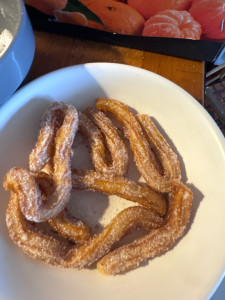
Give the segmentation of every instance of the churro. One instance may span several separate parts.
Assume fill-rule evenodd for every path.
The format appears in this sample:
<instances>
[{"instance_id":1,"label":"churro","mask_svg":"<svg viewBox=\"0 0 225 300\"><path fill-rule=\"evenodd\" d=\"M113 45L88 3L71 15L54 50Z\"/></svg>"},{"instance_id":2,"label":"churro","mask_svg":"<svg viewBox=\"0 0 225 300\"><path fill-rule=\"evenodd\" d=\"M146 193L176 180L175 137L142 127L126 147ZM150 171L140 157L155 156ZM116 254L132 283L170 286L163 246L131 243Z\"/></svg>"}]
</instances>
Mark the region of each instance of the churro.
<instances>
[{"instance_id":1,"label":"churro","mask_svg":"<svg viewBox=\"0 0 225 300\"><path fill-rule=\"evenodd\" d=\"M95 191L102 192L108 195L116 195L127 200L138 203L138 204L146 207L158 213L162 216L166 214L167 207L165 197L161 193L157 192L150 188L147 184L139 182L135 182L129 179L122 177L116 176L110 177L112 176L100 174L95 171L91 170L87 171L79 171L74 169L72 172L72 185L74 189L79 190L91 190Z\"/></svg>"},{"instance_id":2,"label":"churro","mask_svg":"<svg viewBox=\"0 0 225 300\"><path fill-rule=\"evenodd\" d=\"M162 175L154 154L146 138L142 129L135 116L127 106L121 102L116 100L108 99L104 98L100 98L96 100L96 106L99 110L112 113L124 126L124 132L127 138L129 139L131 148L134 154L134 158L138 169L148 185L154 189L161 192L168 192L172 189L174 182L173 174L170 173L170 167L168 170L167 168L163 170ZM168 165L164 164L164 169Z\"/></svg>"},{"instance_id":3,"label":"churro","mask_svg":"<svg viewBox=\"0 0 225 300\"><path fill-rule=\"evenodd\" d=\"M73 106L63 104L64 112L63 118L58 130L55 133L54 144L54 154L52 159L53 163L53 178L55 186L55 190L49 198L43 202L41 192L34 178L30 172L24 169L18 168L12 168L7 174L4 179L4 188L18 194L21 210L28 220L39 222L45 221L55 216L63 210L69 201L72 187L71 176L71 148L78 126L78 114L76 110ZM46 140L43 132L41 130L37 144L38 144L31 156L33 161L30 160L30 164L32 171L39 171L48 162L49 154L49 148L52 148L52 141L54 135L51 133L49 138ZM52 120L52 108L59 105L54 103L53 103L47 113L47 117L49 114L49 119ZM50 124L47 121L43 124L47 123L50 128L49 132L50 132L54 132L53 127L55 126ZM57 118L58 114L57 110L53 110ZM60 121L56 118L54 124L58 124L56 120ZM44 120L48 119L45 114ZM61 114L59 119L61 119ZM42 150L43 143L44 145Z\"/></svg>"},{"instance_id":4,"label":"churro","mask_svg":"<svg viewBox=\"0 0 225 300\"><path fill-rule=\"evenodd\" d=\"M138 267L140 263L163 253L171 248L177 240L184 235L189 221L193 196L191 190L181 182L181 172L178 157L152 120L147 114L135 114L122 102L115 100L100 98L96 102L96 108L92 107L78 113L72 105L57 102L50 105L43 117L37 141L29 157L29 170L21 168L11 168L5 176L3 184L5 189L11 192L10 198L6 214L6 222L10 237L23 251L31 257L52 265L67 268L86 268L96 262L98 270L106 275L114 275ZM107 195L115 195L136 204L121 211L103 228L101 232L93 235L90 227L82 221L71 215L67 208L68 201L77 201L70 198L72 188L76 190L93 191L101 192ZM93 170L77 170L72 168L71 161L73 141L77 130L87 137L90 147ZM125 177L130 159L123 139L128 138L135 162L142 178L137 182ZM117 244L127 233L139 229L144 229L147 233L128 244L121 246ZM123 137L120 136L117 128L106 112L111 113L123 126Z\"/></svg>"},{"instance_id":5,"label":"churro","mask_svg":"<svg viewBox=\"0 0 225 300\"><path fill-rule=\"evenodd\" d=\"M164 225L157 229L150 231L147 235L136 240L132 243L121 247L111 252L100 260L97 266L100 272L106 275L114 275L125 271L132 268L138 267L141 262L147 259L155 257L168 250L185 232L190 216L193 195L188 187L180 183L176 183L173 187L169 201L169 210Z\"/></svg>"},{"instance_id":6,"label":"churro","mask_svg":"<svg viewBox=\"0 0 225 300\"><path fill-rule=\"evenodd\" d=\"M44 232L36 227L34 223L27 220L21 212L19 202L18 195L15 193L11 193L10 199L6 215L6 222L11 239L27 254L31 257L52 265L68 268L74 267L79 268L87 267L109 252L114 244L123 237L126 232L132 229L143 228L147 230L161 226L163 223L163 218L159 217L157 213L151 212L145 208L140 206L130 207L121 212L105 227L101 233L97 234L80 246L73 245L65 239L55 237L52 233Z\"/></svg>"},{"instance_id":7,"label":"churro","mask_svg":"<svg viewBox=\"0 0 225 300\"><path fill-rule=\"evenodd\" d=\"M94 110L89 110L87 115L83 113L79 113L80 124L79 125L80 130L83 134L87 136L90 144L92 155L92 162L94 167L97 172L112 175L123 176L126 172L128 164L128 155L127 150L122 140L119 136L115 128L110 120L103 113L99 113ZM110 150L109 151L111 155L111 160L107 157L106 150ZM88 117L91 115L92 119ZM94 124L93 119L95 122Z\"/></svg>"}]
</instances>

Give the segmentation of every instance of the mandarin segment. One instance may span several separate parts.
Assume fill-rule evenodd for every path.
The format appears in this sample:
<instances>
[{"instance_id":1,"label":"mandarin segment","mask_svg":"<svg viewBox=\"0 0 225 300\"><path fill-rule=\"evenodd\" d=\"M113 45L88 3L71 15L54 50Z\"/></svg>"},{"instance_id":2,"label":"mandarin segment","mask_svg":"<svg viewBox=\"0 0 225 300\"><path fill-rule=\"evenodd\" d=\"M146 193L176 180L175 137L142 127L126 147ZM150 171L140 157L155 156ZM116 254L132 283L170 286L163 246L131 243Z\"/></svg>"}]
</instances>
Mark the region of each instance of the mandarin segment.
<instances>
[{"instance_id":1,"label":"mandarin segment","mask_svg":"<svg viewBox=\"0 0 225 300\"><path fill-rule=\"evenodd\" d=\"M169 10L165 10L148 19L145 23L142 35L144 36L167 37L192 39L196 40L200 39L202 31L201 29L201 25L193 18L189 12L185 11Z\"/></svg>"}]
</instances>

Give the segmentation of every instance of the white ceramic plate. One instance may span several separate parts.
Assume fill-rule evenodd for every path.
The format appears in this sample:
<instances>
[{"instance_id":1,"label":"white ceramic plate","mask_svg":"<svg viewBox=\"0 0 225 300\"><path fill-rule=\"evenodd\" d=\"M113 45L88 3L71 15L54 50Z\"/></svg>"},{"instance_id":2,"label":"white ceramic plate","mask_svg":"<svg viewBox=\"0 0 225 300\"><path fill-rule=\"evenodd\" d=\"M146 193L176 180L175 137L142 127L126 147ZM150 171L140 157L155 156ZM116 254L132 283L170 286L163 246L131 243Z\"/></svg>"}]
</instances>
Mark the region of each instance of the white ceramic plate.
<instances>
[{"instance_id":1,"label":"white ceramic plate","mask_svg":"<svg viewBox=\"0 0 225 300\"><path fill-rule=\"evenodd\" d=\"M87 300L104 299L142 299L162 299L203 300L210 296L221 279L225 268L225 204L224 200L225 190L224 180L225 168L225 147L224 138L212 119L199 103L183 90L169 81L153 73L137 68L123 65L103 63L94 63L67 68L49 74L32 82L17 92L0 110L0 130L1 183L5 173L13 166L26 167L28 163L28 156L34 144L39 126L40 117L53 99L73 103L79 111L94 103L96 97L104 96L119 99L141 113L147 113L155 119L178 154L181 162L183 179L192 189L194 194L194 201L190 225L186 235L180 240L178 244L165 254L150 261L141 267L125 274L112 277L105 277L93 269L79 271L75 269L69 270L64 270L48 266L38 261L29 258L16 246L9 239L5 223L5 211L10 194L1 187L0 192L1 203L0 222L0 299L8 300L15 299L55 299L83 299Z\"/></svg>"}]
</instances>

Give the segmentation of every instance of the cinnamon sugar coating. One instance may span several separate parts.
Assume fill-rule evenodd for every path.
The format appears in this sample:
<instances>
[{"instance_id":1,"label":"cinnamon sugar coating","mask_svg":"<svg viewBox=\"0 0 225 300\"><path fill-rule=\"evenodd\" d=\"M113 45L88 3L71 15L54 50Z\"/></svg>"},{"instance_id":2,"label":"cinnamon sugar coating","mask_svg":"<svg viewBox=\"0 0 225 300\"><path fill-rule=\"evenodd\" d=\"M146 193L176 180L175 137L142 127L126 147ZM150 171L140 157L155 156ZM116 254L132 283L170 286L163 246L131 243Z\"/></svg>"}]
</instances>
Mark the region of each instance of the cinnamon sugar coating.
<instances>
[{"instance_id":1,"label":"cinnamon sugar coating","mask_svg":"<svg viewBox=\"0 0 225 300\"><path fill-rule=\"evenodd\" d=\"M135 182L129 179L123 177L117 176L111 176L97 173L97 172L92 170L86 171L80 171L73 169L72 172L72 185L74 189L81 190L90 190L95 191L102 192L108 195L115 195L133 202L135 202L152 210L163 216L166 214L167 209L165 197L160 193L150 188L147 184L139 182Z\"/></svg>"},{"instance_id":2,"label":"cinnamon sugar coating","mask_svg":"<svg viewBox=\"0 0 225 300\"><path fill-rule=\"evenodd\" d=\"M129 269L138 267L141 262L151 258L153 258L167 251L185 232L190 217L193 195L190 189L182 183L176 183L173 187L169 201L169 210L165 222L165 224L157 229L151 230L147 235L136 240L130 244L121 247L111 252L100 260L97 266L100 272L106 275L114 275L125 271Z\"/></svg>"},{"instance_id":3,"label":"cinnamon sugar coating","mask_svg":"<svg viewBox=\"0 0 225 300\"><path fill-rule=\"evenodd\" d=\"M4 179L4 187L18 194L21 210L28 220L36 222L43 222L55 216L64 209L68 202L70 197L72 187L71 176L71 148L78 126L78 114L75 108L70 105L63 104L60 112L63 113L63 119L61 120L62 116L58 111L53 108L60 106L54 102L47 111L44 117L44 128L46 125L48 129L41 130L39 136L38 141L30 157L30 165L33 172L46 164L52 156L49 155L49 148L53 149L53 144L52 139L54 142L54 151L52 160L53 164L53 180L55 184L55 191L44 203L43 201L41 193L35 179L29 171L19 168L12 168L6 175ZM55 120L53 124L45 119L52 120L51 114L55 115ZM55 123L59 124L60 120L61 124L57 131L55 131ZM46 140L45 134L48 136L47 141Z\"/></svg>"},{"instance_id":4,"label":"cinnamon sugar coating","mask_svg":"<svg viewBox=\"0 0 225 300\"><path fill-rule=\"evenodd\" d=\"M3 184L6 190L10 190L11 194L6 215L6 222L10 237L27 255L51 265L67 268L86 268L96 262L98 270L106 275L114 275L138 267L140 263L163 253L170 249L185 233L190 216L193 197L191 190L182 182L180 166L178 158L171 147L148 115L133 113L128 106L117 100L98 98L95 107L88 108L85 112L77 112L73 105L57 102L52 104L48 109L43 117L37 141L29 157L29 170L18 168L12 168L5 176ZM115 195L135 203L135 205L122 210L98 234L92 235L91 228L82 221L71 215L66 206L70 198L72 188L76 190L89 190L101 192L108 195ZM90 145L93 170L74 170L71 165L72 146L79 122L79 131L87 137ZM136 182L125 177L130 160L125 144L112 120L103 112L108 112L114 115L123 126L124 137L128 138L135 162L139 171L145 182ZM117 243L128 233L138 229L144 229L148 233L128 244L119 247Z\"/></svg>"},{"instance_id":5,"label":"cinnamon sugar coating","mask_svg":"<svg viewBox=\"0 0 225 300\"><path fill-rule=\"evenodd\" d=\"M104 98L100 98L96 100L96 106L99 110L112 113L124 126L124 130L125 136L129 139L131 148L134 154L134 159L136 163L138 169L148 185L154 189L161 192L170 192L173 186L174 182L174 178L170 171L167 167L168 166L165 162L163 165L163 171L161 175L160 169L155 156L141 127L135 116L127 106L121 102L116 100L108 99ZM156 139L152 139L152 143L155 144ZM156 130L155 135L159 133ZM160 152L165 151L161 150Z\"/></svg>"},{"instance_id":6,"label":"cinnamon sugar coating","mask_svg":"<svg viewBox=\"0 0 225 300\"><path fill-rule=\"evenodd\" d=\"M87 267L109 252L114 244L123 237L126 232L136 228L144 228L147 230L161 226L164 220L156 214L143 207L129 207L121 212L111 221L109 225L105 227L101 233L95 235L87 241L81 246L72 245L67 239L58 239L51 233L38 229L33 222L28 221L21 212L19 202L18 196L16 193L12 193L10 199L6 215L6 221L10 237L23 251L31 257L42 261L48 264L66 268L74 267L79 268Z\"/></svg>"},{"instance_id":7,"label":"cinnamon sugar coating","mask_svg":"<svg viewBox=\"0 0 225 300\"><path fill-rule=\"evenodd\" d=\"M103 113L99 112L92 108L85 111L85 113L79 113L80 121L79 127L82 133L88 137L91 149L92 154L91 155L93 165L96 171L100 173L111 175L123 176L126 172L128 164L128 153L123 141L118 134L116 129L109 118L106 117ZM111 155L111 160L107 157L106 153L106 149L108 149Z\"/></svg>"}]
</instances>

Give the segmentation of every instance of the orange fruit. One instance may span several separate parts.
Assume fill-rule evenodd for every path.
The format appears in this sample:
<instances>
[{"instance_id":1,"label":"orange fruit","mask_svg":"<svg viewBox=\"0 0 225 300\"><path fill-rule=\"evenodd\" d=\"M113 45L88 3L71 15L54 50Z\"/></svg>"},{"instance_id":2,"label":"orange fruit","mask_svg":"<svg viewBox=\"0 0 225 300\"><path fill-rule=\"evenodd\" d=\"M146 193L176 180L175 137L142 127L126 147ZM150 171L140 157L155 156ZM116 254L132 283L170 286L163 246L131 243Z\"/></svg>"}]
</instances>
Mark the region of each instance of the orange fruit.
<instances>
[{"instance_id":1,"label":"orange fruit","mask_svg":"<svg viewBox=\"0 0 225 300\"><path fill-rule=\"evenodd\" d=\"M152 16L161 11L168 10L166 9L183 10L187 10L190 6L192 0L127 0L128 5L129 5L134 8L142 14L146 20L151 16Z\"/></svg>"},{"instance_id":2,"label":"orange fruit","mask_svg":"<svg viewBox=\"0 0 225 300\"><path fill-rule=\"evenodd\" d=\"M201 31L201 26L198 22L194 20L190 13L186 11L169 10L165 10L149 18L145 23L142 35L145 36L166 37L181 38L196 39L200 39L202 30Z\"/></svg>"},{"instance_id":3,"label":"orange fruit","mask_svg":"<svg viewBox=\"0 0 225 300\"><path fill-rule=\"evenodd\" d=\"M81 0L81 2L89 8L93 12L99 17L104 25L92 21L88 21L88 26L92 28L98 29L115 33L135 35L141 35L145 21L141 14L131 7L124 3L118 1L108 0Z\"/></svg>"},{"instance_id":4,"label":"orange fruit","mask_svg":"<svg viewBox=\"0 0 225 300\"><path fill-rule=\"evenodd\" d=\"M35 8L44 13L49 15L53 15L53 11L56 9L59 10L63 9L66 5L67 4L67 0L24 0L25 4L29 5Z\"/></svg>"},{"instance_id":5,"label":"orange fruit","mask_svg":"<svg viewBox=\"0 0 225 300\"><path fill-rule=\"evenodd\" d=\"M204 37L208 38L209 39L225 39L225 1L223 0L194 0L192 5L189 11L194 18L201 24Z\"/></svg>"},{"instance_id":6,"label":"orange fruit","mask_svg":"<svg viewBox=\"0 0 225 300\"><path fill-rule=\"evenodd\" d=\"M55 17L58 22L68 23L82 26L86 26L88 25L88 21L85 15L82 14L78 12L67 12L59 10L55 10L53 13Z\"/></svg>"}]
</instances>

